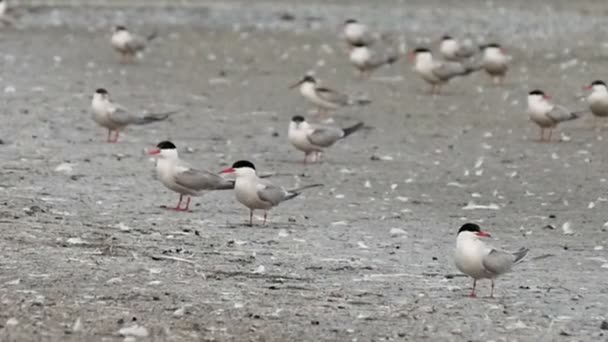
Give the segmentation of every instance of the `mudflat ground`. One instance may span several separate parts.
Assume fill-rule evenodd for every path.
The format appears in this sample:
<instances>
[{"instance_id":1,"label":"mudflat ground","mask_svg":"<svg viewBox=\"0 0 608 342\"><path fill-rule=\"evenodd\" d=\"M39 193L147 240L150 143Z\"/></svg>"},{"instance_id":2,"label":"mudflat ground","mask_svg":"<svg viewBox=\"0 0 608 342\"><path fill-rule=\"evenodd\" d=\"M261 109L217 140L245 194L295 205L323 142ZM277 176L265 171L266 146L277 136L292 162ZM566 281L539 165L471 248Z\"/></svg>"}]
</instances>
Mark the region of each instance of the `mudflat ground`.
<instances>
[{"instance_id":1,"label":"mudflat ground","mask_svg":"<svg viewBox=\"0 0 608 342\"><path fill-rule=\"evenodd\" d=\"M263 1L253 6L246 1L200 2L188 8L36 7L25 11L15 27L0 30L2 121L0 153L0 341L123 341L120 329L135 328L130 337L142 341L601 341L607 338L601 324L608 319L608 254L606 150L608 128L595 130L590 116L562 125L551 143L537 143L538 131L525 115L525 95L533 88L543 88L559 103L573 109L585 108L582 86L604 75L608 61L608 43L601 28L607 6L602 2L518 1L501 6L500 2L462 1L459 8L448 2L313 2ZM445 32L502 42L514 59L505 86L495 87L483 73L450 83L441 97L428 96L428 86L415 76L405 58L366 81L358 80L336 35L338 24L353 15L394 36L407 49L430 42ZM268 225L245 226L248 214L229 190L195 198L191 213L173 212L162 207L175 205L178 197L155 180L153 163L144 151L165 138L177 143L182 158L206 170L219 171L239 158L252 160L261 172L280 173L272 181L287 186L320 182L325 184L271 210ZM337 125L365 121L367 128L332 147L319 165L301 165L302 156L286 142L287 125L293 114L307 115L312 107L287 87L311 69L326 85L373 101L369 106L344 108L333 115ZM451 259L459 226L472 220L494 234L492 244L508 249L530 247L530 258L497 282L497 297L488 299L489 282L480 283L478 300L467 297L472 281L459 275ZM117 144L104 143L106 132L90 120L90 97L97 87L106 87L114 100L135 111L180 108L180 112L167 122L128 129ZM137 32L159 31L159 37L137 63L123 66L109 46L110 25L126 21Z\"/></svg>"}]
</instances>

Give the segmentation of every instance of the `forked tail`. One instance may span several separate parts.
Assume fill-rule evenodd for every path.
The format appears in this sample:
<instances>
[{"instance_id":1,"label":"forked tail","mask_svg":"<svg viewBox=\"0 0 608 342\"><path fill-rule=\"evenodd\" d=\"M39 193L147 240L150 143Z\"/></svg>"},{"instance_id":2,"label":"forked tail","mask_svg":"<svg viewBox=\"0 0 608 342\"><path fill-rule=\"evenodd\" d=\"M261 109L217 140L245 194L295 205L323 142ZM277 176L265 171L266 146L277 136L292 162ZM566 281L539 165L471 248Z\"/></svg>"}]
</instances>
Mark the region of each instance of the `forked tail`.
<instances>
[{"instance_id":1,"label":"forked tail","mask_svg":"<svg viewBox=\"0 0 608 342\"><path fill-rule=\"evenodd\" d=\"M364 126L364 122L360 122L354 125L343 129L344 134L343 138L346 137L355 132Z\"/></svg>"}]
</instances>

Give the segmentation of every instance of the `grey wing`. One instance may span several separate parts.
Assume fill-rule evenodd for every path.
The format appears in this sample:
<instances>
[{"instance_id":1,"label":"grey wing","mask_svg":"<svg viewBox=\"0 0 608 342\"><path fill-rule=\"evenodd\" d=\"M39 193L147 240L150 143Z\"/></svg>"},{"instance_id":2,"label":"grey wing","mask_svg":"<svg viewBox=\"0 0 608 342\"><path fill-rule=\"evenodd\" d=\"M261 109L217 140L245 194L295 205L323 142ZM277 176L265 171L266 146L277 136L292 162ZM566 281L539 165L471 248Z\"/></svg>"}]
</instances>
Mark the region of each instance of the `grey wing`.
<instances>
[{"instance_id":1,"label":"grey wing","mask_svg":"<svg viewBox=\"0 0 608 342\"><path fill-rule=\"evenodd\" d=\"M513 254L506 252L493 249L483 258L482 263L485 269L492 273L497 275L505 273L510 270L514 263L514 258Z\"/></svg>"},{"instance_id":2,"label":"grey wing","mask_svg":"<svg viewBox=\"0 0 608 342\"><path fill-rule=\"evenodd\" d=\"M116 105L112 108L114 109L110 110L109 119L113 122L119 125L126 125L138 122L138 117L129 113L130 112L120 106Z\"/></svg>"},{"instance_id":3,"label":"grey wing","mask_svg":"<svg viewBox=\"0 0 608 342\"><path fill-rule=\"evenodd\" d=\"M466 70L462 64L454 62L443 62L437 65L433 70L433 74L440 79L445 80L449 79L455 76L464 74Z\"/></svg>"},{"instance_id":4,"label":"grey wing","mask_svg":"<svg viewBox=\"0 0 608 342\"><path fill-rule=\"evenodd\" d=\"M334 144L338 140L344 136L344 132L341 128L325 127L320 127L315 129L307 135L307 139L313 144L322 147L328 147Z\"/></svg>"},{"instance_id":5,"label":"grey wing","mask_svg":"<svg viewBox=\"0 0 608 342\"><path fill-rule=\"evenodd\" d=\"M347 105L348 103L348 96L328 88L319 87L315 89L320 98L324 99L324 100L332 103L336 103L342 105Z\"/></svg>"},{"instance_id":6,"label":"grey wing","mask_svg":"<svg viewBox=\"0 0 608 342\"><path fill-rule=\"evenodd\" d=\"M146 45L146 42L143 37L137 35L133 35L131 40L125 45L128 50L136 52L144 49Z\"/></svg>"},{"instance_id":7,"label":"grey wing","mask_svg":"<svg viewBox=\"0 0 608 342\"><path fill-rule=\"evenodd\" d=\"M259 180L257 195L262 200L270 203L274 206L287 199L289 193L282 188L275 185L265 180Z\"/></svg>"},{"instance_id":8,"label":"grey wing","mask_svg":"<svg viewBox=\"0 0 608 342\"><path fill-rule=\"evenodd\" d=\"M174 178L175 182L179 185L196 191L209 190L219 190L234 189L234 181L225 179L218 175L205 171L193 169L187 169L176 174Z\"/></svg>"},{"instance_id":9,"label":"grey wing","mask_svg":"<svg viewBox=\"0 0 608 342\"><path fill-rule=\"evenodd\" d=\"M555 122L560 122L572 120L576 119L581 116L584 112L572 112L563 106L555 105L553 109L547 114L548 117Z\"/></svg>"},{"instance_id":10,"label":"grey wing","mask_svg":"<svg viewBox=\"0 0 608 342\"><path fill-rule=\"evenodd\" d=\"M476 54L479 50L471 39L465 39L462 43L459 50L458 49L457 55L462 58L467 58L471 57Z\"/></svg>"}]
</instances>

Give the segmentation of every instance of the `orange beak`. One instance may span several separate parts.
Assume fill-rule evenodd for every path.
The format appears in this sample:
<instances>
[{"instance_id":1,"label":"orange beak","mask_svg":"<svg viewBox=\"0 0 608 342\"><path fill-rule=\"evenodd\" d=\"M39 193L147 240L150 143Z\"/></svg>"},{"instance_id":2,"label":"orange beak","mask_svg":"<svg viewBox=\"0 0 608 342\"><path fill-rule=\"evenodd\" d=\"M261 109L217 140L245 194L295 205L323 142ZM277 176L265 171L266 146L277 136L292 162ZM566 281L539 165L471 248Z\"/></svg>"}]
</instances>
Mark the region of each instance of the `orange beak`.
<instances>
[{"instance_id":1,"label":"orange beak","mask_svg":"<svg viewBox=\"0 0 608 342\"><path fill-rule=\"evenodd\" d=\"M235 171L235 169L233 168L227 168L223 170L219 173L221 174L234 173Z\"/></svg>"},{"instance_id":2,"label":"orange beak","mask_svg":"<svg viewBox=\"0 0 608 342\"><path fill-rule=\"evenodd\" d=\"M148 151L148 155L157 155L161 153L161 150L157 148L155 149L151 149L153 150Z\"/></svg>"}]
</instances>

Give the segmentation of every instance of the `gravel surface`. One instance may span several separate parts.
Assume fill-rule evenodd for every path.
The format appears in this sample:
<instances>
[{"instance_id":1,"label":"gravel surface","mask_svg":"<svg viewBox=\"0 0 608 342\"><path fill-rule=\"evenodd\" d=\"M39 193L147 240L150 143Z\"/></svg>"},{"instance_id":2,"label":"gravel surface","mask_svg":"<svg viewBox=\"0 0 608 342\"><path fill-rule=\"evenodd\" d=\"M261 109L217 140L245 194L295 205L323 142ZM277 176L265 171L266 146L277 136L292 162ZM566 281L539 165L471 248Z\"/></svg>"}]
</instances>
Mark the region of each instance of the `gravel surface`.
<instances>
[{"instance_id":1,"label":"gravel surface","mask_svg":"<svg viewBox=\"0 0 608 342\"><path fill-rule=\"evenodd\" d=\"M501 8L491 2L468 0L455 9L440 1L384 2L380 5L336 0L298 4L266 0L252 7L235 0L222 3L203 2L194 8L23 8L16 26L0 30L0 92L2 96L0 246L0 341L604 341L608 332L608 235L604 137L608 129L594 130L589 116L560 126L557 143L537 143L538 130L525 115L525 95L531 88L543 88L562 105L583 110L581 86L603 76L608 54L601 27L607 7L600 1L513 1ZM358 80L334 31L344 16L360 15L407 48L436 39L444 31L503 41L514 60L504 87L494 87L483 73L449 83L443 96L433 97L405 59L362 82ZM276 172L273 182L287 186L320 182L324 184L270 211L270 222L263 227L258 213L254 227L245 226L249 214L228 190L195 198L191 213L168 211L178 198L155 179L154 164L144 151L165 138L177 143L182 158L211 171L218 171L239 159L251 159L261 172ZM366 128L331 148L319 165L301 165L301 155L285 141L290 116L308 114L312 108L288 86L311 69L328 86L372 100L370 106L340 109L333 118L342 126L365 120ZM457 229L466 221L475 221L494 234L493 244L506 249L531 248L529 259L497 281L497 297L488 299L489 281L480 282L478 299L467 298L472 281L459 275L451 260ZM106 87L115 101L138 112L181 108L168 122L127 129L118 144L105 144L106 133L90 119L89 103L94 89ZM110 26L123 20L141 34L158 30L159 36L137 63L123 66L109 44ZM284 12L296 16L293 21L279 19Z\"/></svg>"}]
</instances>

